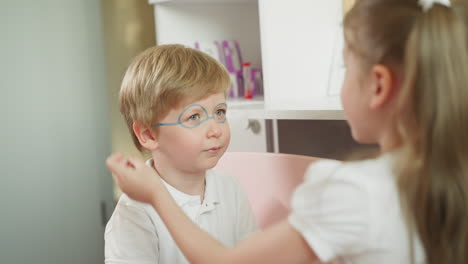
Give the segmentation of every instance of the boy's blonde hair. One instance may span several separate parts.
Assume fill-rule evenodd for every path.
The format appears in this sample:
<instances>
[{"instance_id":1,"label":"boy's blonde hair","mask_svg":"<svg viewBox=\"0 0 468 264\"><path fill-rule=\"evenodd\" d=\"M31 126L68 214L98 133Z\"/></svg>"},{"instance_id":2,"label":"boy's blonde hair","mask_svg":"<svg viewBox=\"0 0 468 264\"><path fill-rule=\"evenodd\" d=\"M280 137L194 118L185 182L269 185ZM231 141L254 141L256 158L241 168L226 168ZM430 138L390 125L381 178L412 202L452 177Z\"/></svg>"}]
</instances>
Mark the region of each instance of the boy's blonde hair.
<instances>
[{"instance_id":1,"label":"boy's blonde hair","mask_svg":"<svg viewBox=\"0 0 468 264\"><path fill-rule=\"evenodd\" d=\"M449 263L454 264L468 263L468 91L468 10L465 1L454 1L451 8L437 4L425 12L416 0L358 0L345 19L345 38L349 49L359 56L368 69L374 64L384 64L403 77L403 84L399 93L396 119L403 144L396 167L398 188L403 208L406 214L411 232L418 235L425 249L426 263L431 264Z\"/></svg>"},{"instance_id":2,"label":"boy's blonde hair","mask_svg":"<svg viewBox=\"0 0 468 264\"><path fill-rule=\"evenodd\" d=\"M224 66L208 55L200 51L180 45L160 45L149 48L134 58L127 70L123 79L119 95L120 111L125 119L135 145L142 152L142 147L133 131L133 122L138 122L149 127L153 127L155 134L159 131L153 126L173 108L178 107L183 100L188 99L196 101L215 93L226 93L230 85L230 78Z\"/></svg>"}]
</instances>

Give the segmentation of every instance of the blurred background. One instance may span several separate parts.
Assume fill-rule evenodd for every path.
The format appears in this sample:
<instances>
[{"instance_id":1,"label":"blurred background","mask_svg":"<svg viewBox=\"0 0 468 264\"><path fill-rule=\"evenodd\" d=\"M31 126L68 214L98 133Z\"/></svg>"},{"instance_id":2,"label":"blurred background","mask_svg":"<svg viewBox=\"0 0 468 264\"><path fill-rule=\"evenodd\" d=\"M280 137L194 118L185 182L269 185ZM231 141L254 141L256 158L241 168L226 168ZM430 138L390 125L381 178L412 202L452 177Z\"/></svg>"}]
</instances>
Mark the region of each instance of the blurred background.
<instances>
[{"instance_id":1,"label":"blurred background","mask_svg":"<svg viewBox=\"0 0 468 264\"><path fill-rule=\"evenodd\" d=\"M112 213L114 204L112 179L104 164L105 159L111 151L123 151L129 154L139 155L132 145L126 128L117 111L116 97L124 72L131 58L144 49L155 44L153 7L145 0L0 0L0 85L1 89L0 102L1 117L0 148L0 264L24 263L47 264L95 264L104 262L104 246L103 235L105 224Z\"/></svg>"}]
</instances>

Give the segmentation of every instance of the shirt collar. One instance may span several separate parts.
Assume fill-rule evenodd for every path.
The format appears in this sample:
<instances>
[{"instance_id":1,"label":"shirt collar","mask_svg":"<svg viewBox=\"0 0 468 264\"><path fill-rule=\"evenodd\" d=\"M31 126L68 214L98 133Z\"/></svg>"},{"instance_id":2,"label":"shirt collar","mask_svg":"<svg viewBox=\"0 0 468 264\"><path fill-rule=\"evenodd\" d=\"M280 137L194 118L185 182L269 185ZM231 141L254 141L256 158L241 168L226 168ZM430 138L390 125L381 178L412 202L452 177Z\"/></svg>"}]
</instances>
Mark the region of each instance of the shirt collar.
<instances>
[{"instance_id":1,"label":"shirt collar","mask_svg":"<svg viewBox=\"0 0 468 264\"><path fill-rule=\"evenodd\" d=\"M204 200L202 206L202 211L209 211L214 208L215 204L219 203L219 197L215 182L213 178L215 176L211 170L207 170L205 177L205 195ZM195 202L200 204L200 196L198 195L193 196L180 191L172 186L168 183L161 177L160 178L168 191L174 199L179 206L181 207L189 203ZM147 166L152 167L153 159L148 159L145 163Z\"/></svg>"},{"instance_id":2,"label":"shirt collar","mask_svg":"<svg viewBox=\"0 0 468 264\"><path fill-rule=\"evenodd\" d=\"M217 176L210 170L207 170L205 177L206 186L205 191L205 196L204 200L200 209L200 214L214 210L214 209L219 202L218 188L216 188L216 183L214 178L212 178Z\"/></svg>"},{"instance_id":3,"label":"shirt collar","mask_svg":"<svg viewBox=\"0 0 468 264\"><path fill-rule=\"evenodd\" d=\"M219 198L218 189L216 186L216 182L214 178L216 176L213 172L212 170L207 170L205 178L206 183L205 194L205 202L214 204L218 204L220 202Z\"/></svg>"}]
</instances>

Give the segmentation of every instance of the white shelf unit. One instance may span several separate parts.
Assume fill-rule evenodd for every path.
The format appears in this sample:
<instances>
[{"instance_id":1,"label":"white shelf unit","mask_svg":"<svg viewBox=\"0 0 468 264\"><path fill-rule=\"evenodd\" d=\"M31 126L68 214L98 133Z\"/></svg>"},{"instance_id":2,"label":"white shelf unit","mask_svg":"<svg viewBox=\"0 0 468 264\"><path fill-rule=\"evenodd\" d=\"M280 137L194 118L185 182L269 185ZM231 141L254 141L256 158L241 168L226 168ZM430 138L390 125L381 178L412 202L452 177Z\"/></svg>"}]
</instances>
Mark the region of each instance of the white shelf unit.
<instances>
[{"instance_id":1,"label":"white shelf unit","mask_svg":"<svg viewBox=\"0 0 468 264\"><path fill-rule=\"evenodd\" d=\"M236 40L239 42L242 56L244 61L250 61L254 67L261 67L260 33L257 1L228 1L224 0L214 1L199 1L201 0L183 1L174 0L160 3L154 5L156 25L155 23L157 44L167 44L178 43L194 47L195 41Z\"/></svg>"},{"instance_id":2,"label":"white shelf unit","mask_svg":"<svg viewBox=\"0 0 468 264\"><path fill-rule=\"evenodd\" d=\"M345 119L344 115L342 110L335 110L331 109L323 110L274 110L265 108L264 97L258 97L250 100L238 99L232 99L228 100L229 111L229 115L239 118L256 119L283 119L306 120L341 120Z\"/></svg>"},{"instance_id":3,"label":"white shelf unit","mask_svg":"<svg viewBox=\"0 0 468 264\"><path fill-rule=\"evenodd\" d=\"M264 85L264 97L251 100L233 99L228 100L231 113L249 118L286 119L344 119L337 91L341 85L343 69L341 59L342 40L340 25L342 0L315 1L305 0L289 0L288 2L276 0L149 0L154 6L156 25L156 36L158 44L178 43L193 46L195 41L238 40L244 61L250 61L252 65L263 69Z\"/></svg>"}]
</instances>

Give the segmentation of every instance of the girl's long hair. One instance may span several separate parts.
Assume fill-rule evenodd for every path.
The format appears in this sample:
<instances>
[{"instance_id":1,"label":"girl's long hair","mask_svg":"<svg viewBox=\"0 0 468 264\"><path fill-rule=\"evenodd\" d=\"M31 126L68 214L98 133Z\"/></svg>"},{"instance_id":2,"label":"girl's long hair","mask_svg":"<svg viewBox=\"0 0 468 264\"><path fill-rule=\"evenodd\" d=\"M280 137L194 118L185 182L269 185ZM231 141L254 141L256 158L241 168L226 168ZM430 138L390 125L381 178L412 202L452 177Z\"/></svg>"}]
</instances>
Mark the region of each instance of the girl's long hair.
<instances>
[{"instance_id":1,"label":"girl's long hair","mask_svg":"<svg viewBox=\"0 0 468 264\"><path fill-rule=\"evenodd\" d=\"M407 218L410 233L418 236L425 250L426 262L430 264L455 263L468 263L468 40L467 27L468 8L457 0L451 7L436 4L424 12L416 0L358 0L345 19L345 38L349 49L360 57L368 65L385 64L404 79L399 94L395 118L402 144L398 160L395 165L401 204Z\"/></svg>"}]
</instances>

